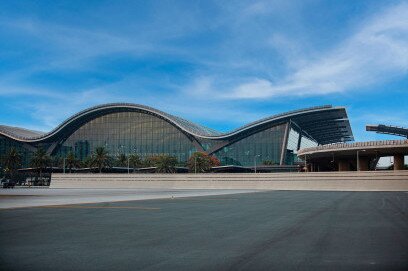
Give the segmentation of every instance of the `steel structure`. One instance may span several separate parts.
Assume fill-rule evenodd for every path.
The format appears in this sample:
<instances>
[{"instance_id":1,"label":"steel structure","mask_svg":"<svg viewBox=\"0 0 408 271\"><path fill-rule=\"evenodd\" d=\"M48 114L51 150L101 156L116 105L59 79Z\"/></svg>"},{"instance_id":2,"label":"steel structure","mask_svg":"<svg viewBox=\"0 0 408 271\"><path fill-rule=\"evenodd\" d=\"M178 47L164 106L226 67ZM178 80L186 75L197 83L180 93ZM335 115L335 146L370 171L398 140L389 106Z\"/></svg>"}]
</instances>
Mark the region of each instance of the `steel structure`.
<instances>
[{"instance_id":1,"label":"steel structure","mask_svg":"<svg viewBox=\"0 0 408 271\"><path fill-rule=\"evenodd\" d=\"M335 107L328 105L296 110L271 116L248 124L229 132L222 133L145 105L122 103L113 103L96 106L82 111L67 119L50 132L44 133L11 126L0 125L0 155L4 155L10 147L17 147L28 155L40 147L46 149L49 155L65 157L71 150L80 160L90 155L96 146L105 145L110 152L127 154L135 152L143 156L165 153L176 156L181 161L186 161L193 151L202 151L219 157L223 164L248 165L252 163L254 155L260 155L262 160L269 160L276 164L291 164L296 158L297 150L304 147L354 140L347 114L345 107ZM287 159L291 154L293 159Z\"/></svg>"},{"instance_id":2,"label":"steel structure","mask_svg":"<svg viewBox=\"0 0 408 271\"><path fill-rule=\"evenodd\" d=\"M373 131L377 133L383 134L387 134L405 137L408 139L408 128L406 128L395 126L379 124L380 125L366 125L366 131Z\"/></svg>"},{"instance_id":3,"label":"steel structure","mask_svg":"<svg viewBox=\"0 0 408 271\"><path fill-rule=\"evenodd\" d=\"M404 156L408 154L408 139L403 140L387 140L349 143L338 143L306 148L302 149L298 152L298 156L304 160L307 160L308 165L312 171L324 171L337 170L341 171L356 170L374 170L378 162L379 158L383 157L394 156L394 169L398 170L402 170L404 166Z\"/></svg>"}]
</instances>

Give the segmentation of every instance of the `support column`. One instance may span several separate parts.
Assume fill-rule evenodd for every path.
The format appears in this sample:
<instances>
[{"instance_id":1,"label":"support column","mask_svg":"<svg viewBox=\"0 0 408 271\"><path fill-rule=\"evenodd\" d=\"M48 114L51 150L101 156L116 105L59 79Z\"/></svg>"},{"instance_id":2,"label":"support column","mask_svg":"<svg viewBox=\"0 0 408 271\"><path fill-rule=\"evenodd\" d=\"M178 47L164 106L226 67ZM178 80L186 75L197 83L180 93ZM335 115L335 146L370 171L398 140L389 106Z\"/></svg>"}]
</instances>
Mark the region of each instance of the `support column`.
<instances>
[{"instance_id":1,"label":"support column","mask_svg":"<svg viewBox=\"0 0 408 271\"><path fill-rule=\"evenodd\" d=\"M346 160L339 160L338 163L338 171L350 171L350 166L348 161Z\"/></svg>"},{"instance_id":2,"label":"support column","mask_svg":"<svg viewBox=\"0 0 408 271\"><path fill-rule=\"evenodd\" d=\"M360 169L358 170L363 171L368 171L369 169L369 161L368 157L359 157L359 165Z\"/></svg>"},{"instance_id":3,"label":"support column","mask_svg":"<svg viewBox=\"0 0 408 271\"><path fill-rule=\"evenodd\" d=\"M404 168L404 155L400 154L396 155L394 155L394 170L403 170Z\"/></svg>"},{"instance_id":4,"label":"support column","mask_svg":"<svg viewBox=\"0 0 408 271\"><path fill-rule=\"evenodd\" d=\"M286 163L286 157L288 141L290 125L290 121L286 123L285 131L282 145L280 161L280 165L285 165Z\"/></svg>"}]
</instances>

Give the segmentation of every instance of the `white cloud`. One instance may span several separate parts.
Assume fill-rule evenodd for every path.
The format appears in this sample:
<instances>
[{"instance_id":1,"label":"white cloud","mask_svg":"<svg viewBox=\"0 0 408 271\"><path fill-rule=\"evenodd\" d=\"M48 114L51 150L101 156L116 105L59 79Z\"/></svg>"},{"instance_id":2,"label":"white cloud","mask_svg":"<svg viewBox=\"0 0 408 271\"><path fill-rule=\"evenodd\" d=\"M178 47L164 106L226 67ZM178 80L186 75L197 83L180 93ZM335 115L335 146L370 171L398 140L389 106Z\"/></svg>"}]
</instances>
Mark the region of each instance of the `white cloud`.
<instances>
[{"instance_id":1,"label":"white cloud","mask_svg":"<svg viewBox=\"0 0 408 271\"><path fill-rule=\"evenodd\" d=\"M393 77L407 75L408 67L408 3L402 3L377 14L372 18L361 25L359 29L346 40L336 48L322 54L323 56L316 60L309 60L292 73L288 75L282 80L272 81L262 78L253 78L233 88L230 92L221 96L234 99L249 98L263 98L281 96L321 95L358 89L376 83L385 81Z\"/></svg>"},{"instance_id":2,"label":"white cloud","mask_svg":"<svg viewBox=\"0 0 408 271\"><path fill-rule=\"evenodd\" d=\"M42 69L59 68L77 68L87 63L86 61L96 57L118 52L130 52L134 54L141 54L151 50L153 47L143 42L134 42L133 38L125 37L113 34L106 31L72 27L65 25L60 25L29 19L14 19L0 22L3 27L8 28L23 34L32 40L34 44L38 44L40 50L47 52L45 59L47 63L46 67L42 67ZM42 70L38 66L37 70Z\"/></svg>"},{"instance_id":3,"label":"white cloud","mask_svg":"<svg viewBox=\"0 0 408 271\"><path fill-rule=\"evenodd\" d=\"M37 99L33 101L29 99L19 103L18 106L25 109L28 114L37 122L36 130L49 131L54 128L67 118L82 110L98 104L110 103L113 102L118 101L119 97L102 89L90 89L81 91L73 92L69 94L62 94L58 96L53 96L45 97L48 99Z\"/></svg>"},{"instance_id":4,"label":"white cloud","mask_svg":"<svg viewBox=\"0 0 408 271\"><path fill-rule=\"evenodd\" d=\"M24 106L34 118L44 125L42 130L49 130L74 113L89 106L100 103L123 101L145 104L197 121L224 122L242 124L263 116L259 109L247 100L280 97L322 95L353 90L387 80L394 76L404 76L408 71L408 3L394 6L364 21L342 42L328 50L315 52L307 42L308 30L300 31L303 18L301 14L303 3L288 1L241 2L237 5L218 1L214 12L210 9L211 15L192 9L175 8L169 16L167 7L157 8L162 13L153 15L154 19L129 20L129 24L119 27L115 24L81 23L59 20L57 24L50 19L36 20L36 16L9 18L0 22L1 32L5 38L17 36L28 42L27 51L28 64L0 73L0 97L27 96ZM73 80L78 80L73 93L63 89L63 84L54 90L45 83L30 84L32 74L47 75L46 71L52 71L66 79L64 69L70 69L79 74L89 69L108 76L116 72L98 64L106 56L114 56L118 53L131 61L139 56L146 58L152 56L146 70L126 70L111 83L96 79L92 89L85 89L89 82L73 76ZM163 71L161 66L156 75L155 66L182 61L192 65L190 70ZM94 75L83 74L88 81ZM237 99L230 102L224 99Z\"/></svg>"},{"instance_id":5,"label":"white cloud","mask_svg":"<svg viewBox=\"0 0 408 271\"><path fill-rule=\"evenodd\" d=\"M66 97L66 94L63 94L53 90L42 87L35 87L24 85L26 86L19 86L15 84L9 84L6 82L0 81L0 97L14 97L18 96L35 97L39 97L53 99L60 99Z\"/></svg>"}]
</instances>

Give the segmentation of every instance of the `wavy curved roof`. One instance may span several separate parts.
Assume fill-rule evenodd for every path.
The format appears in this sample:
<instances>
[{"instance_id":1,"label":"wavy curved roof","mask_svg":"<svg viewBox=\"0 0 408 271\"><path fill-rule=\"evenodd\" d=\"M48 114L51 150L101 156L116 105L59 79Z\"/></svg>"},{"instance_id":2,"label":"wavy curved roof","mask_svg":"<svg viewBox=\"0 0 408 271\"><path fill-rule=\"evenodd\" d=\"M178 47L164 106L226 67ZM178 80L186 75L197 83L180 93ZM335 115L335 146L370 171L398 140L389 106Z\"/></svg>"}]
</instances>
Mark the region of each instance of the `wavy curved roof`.
<instances>
[{"instance_id":1,"label":"wavy curved roof","mask_svg":"<svg viewBox=\"0 0 408 271\"><path fill-rule=\"evenodd\" d=\"M369 131L374 131L378 133L384 134L388 134L393 135L400 136L408 138L408 128L401 127L397 126L385 125L380 124L378 125L366 125L366 130Z\"/></svg>"},{"instance_id":2,"label":"wavy curved roof","mask_svg":"<svg viewBox=\"0 0 408 271\"><path fill-rule=\"evenodd\" d=\"M41 133L20 128L0 125L0 134L19 141L26 142L40 142L56 137L61 133L72 131L77 129L86 122L99 116L115 112L126 112L133 111L142 112L156 116L165 120L186 133L199 138L212 139L225 139L249 130L262 128L262 126L277 123L284 122L289 120L295 123L321 144L353 140L353 136L345 108L343 107L333 107L329 105L314 107L291 111L284 113L275 115L250 123L232 131L226 133L222 133L206 127L196 124L184 119L144 105L124 103L114 103L95 106L82 111L70 117L48 133Z\"/></svg>"},{"instance_id":3,"label":"wavy curved roof","mask_svg":"<svg viewBox=\"0 0 408 271\"><path fill-rule=\"evenodd\" d=\"M18 127L8 126L4 125L0 125L0 134L3 134L7 136L7 135L11 137L26 138L34 138L43 135L44 133L42 132L30 130Z\"/></svg>"}]
</instances>

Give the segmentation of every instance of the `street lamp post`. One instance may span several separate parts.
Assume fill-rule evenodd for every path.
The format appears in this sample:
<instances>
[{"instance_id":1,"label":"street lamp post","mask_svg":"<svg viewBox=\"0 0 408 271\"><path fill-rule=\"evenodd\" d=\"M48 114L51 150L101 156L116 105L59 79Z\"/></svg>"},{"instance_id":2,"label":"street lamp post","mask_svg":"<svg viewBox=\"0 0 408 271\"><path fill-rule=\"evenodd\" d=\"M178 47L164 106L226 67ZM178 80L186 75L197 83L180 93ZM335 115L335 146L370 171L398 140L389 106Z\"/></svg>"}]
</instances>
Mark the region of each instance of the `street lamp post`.
<instances>
[{"instance_id":1,"label":"street lamp post","mask_svg":"<svg viewBox=\"0 0 408 271\"><path fill-rule=\"evenodd\" d=\"M127 169L129 175L130 173L130 156L128 156L127 159Z\"/></svg>"},{"instance_id":2,"label":"street lamp post","mask_svg":"<svg viewBox=\"0 0 408 271\"><path fill-rule=\"evenodd\" d=\"M257 157L260 157L260 155L255 155L254 158L254 173L257 173L257 169L256 162Z\"/></svg>"},{"instance_id":3,"label":"street lamp post","mask_svg":"<svg viewBox=\"0 0 408 271\"><path fill-rule=\"evenodd\" d=\"M137 155L137 147L134 146L133 149L133 155ZM133 163L133 171L131 172L135 173L135 166ZM138 157L140 158L139 155ZM129 157L130 159L130 156ZM139 165L140 167L140 164Z\"/></svg>"}]
</instances>

